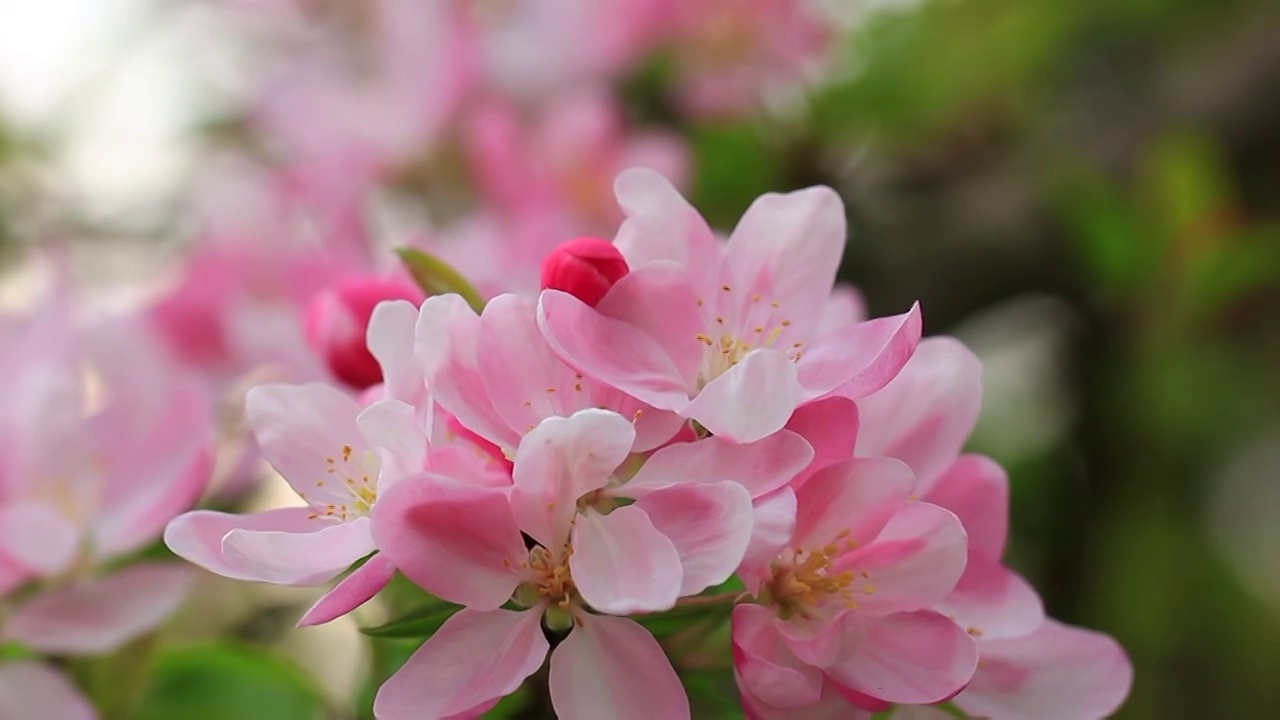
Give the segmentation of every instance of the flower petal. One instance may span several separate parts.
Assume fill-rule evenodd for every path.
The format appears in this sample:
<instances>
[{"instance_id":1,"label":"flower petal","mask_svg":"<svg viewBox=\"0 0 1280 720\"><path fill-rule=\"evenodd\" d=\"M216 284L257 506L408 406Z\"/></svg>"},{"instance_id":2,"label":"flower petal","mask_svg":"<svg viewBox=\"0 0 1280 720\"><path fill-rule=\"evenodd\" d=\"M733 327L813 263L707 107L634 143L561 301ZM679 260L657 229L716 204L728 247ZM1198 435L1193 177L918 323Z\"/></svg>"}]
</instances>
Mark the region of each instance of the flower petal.
<instances>
[{"instance_id":1,"label":"flower petal","mask_svg":"<svg viewBox=\"0 0 1280 720\"><path fill-rule=\"evenodd\" d=\"M618 389L659 409L678 410L688 401L688 392L696 367L682 367L672 356L673 348L669 348L637 326L608 316L565 292L544 289L539 298L538 321L544 336L556 354L588 376ZM669 308L664 305L670 298L659 296L650 299L650 311L659 316L679 317L673 313L688 312L683 308ZM687 344L694 344L692 331Z\"/></svg>"},{"instance_id":2,"label":"flower petal","mask_svg":"<svg viewBox=\"0 0 1280 720\"><path fill-rule=\"evenodd\" d=\"M730 236L725 252L725 257L743 305L738 309L744 313L752 293L778 300L791 320L805 326L800 332L805 333L821 315L827 303L844 250L846 230L845 212L840 197L829 187L812 187L786 194L768 193L757 198L746 211Z\"/></svg>"},{"instance_id":3,"label":"flower petal","mask_svg":"<svg viewBox=\"0 0 1280 720\"><path fill-rule=\"evenodd\" d=\"M373 555L363 564L322 596L302 617L297 624L298 628L326 623L350 612L364 603L385 587L395 573L396 568L382 553Z\"/></svg>"},{"instance_id":4,"label":"flower petal","mask_svg":"<svg viewBox=\"0 0 1280 720\"><path fill-rule=\"evenodd\" d=\"M853 585L859 614L877 615L922 609L940 601L952 591L964 571L967 555L965 532L958 519L947 510L924 502L910 502L897 512L872 543L840 557L832 567L841 571L847 570L862 577Z\"/></svg>"},{"instance_id":5,"label":"flower petal","mask_svg":"<svg viewBox=\"0 0 1280 720\"><path fill-rule=\"evenodd\" d=\"M813 449L813 457L810 463L792 482L792 486L798 490L816 471L853 457L856 439L859 433L859 416L857 404L847 398L833 396L799 406L786 424L786 429L803 437ZM864 453L864 455L877 455L874 453Z\"/></svg>"},{"instance_id":6,"label":"flower petal","mask_svg":"<svg viewBox=\"0 0 1280 720\"><path fill-rule=\"evenodd\" d=\"M42 652L57 654L96 654L110 651L158 626L184 601L195 579L191 568L177 563L145 563L131 566L104 577L38 594L16 608L6 621L5 637Z\"/></svg>"},{"instance_id":7,"label":"flower petal","mask_svg":"<svg viewBox=\"0 0 1280 720\"><path fill-rule=\"evenodd\" d=\"M310 518L314 511L306 507L276 509L260 513L243 515L203 510L186 513L172 520L165 530L164 539L167 546L179 557L219 575L238 580L263 581L256 569L238 564L223 553L222 541L229 532L236 529L300 533L313 533L329 527L329 523ZM340 572L342 568L320 572L295 584L310 585L322 583Z\"/></svg>"},{"instance_id":8,"label":"flower petal","mask_svg":"<svg viewBox=\"0 0 1280 720\"><path fill-rule=\"evenodd\" d=\"M972 638L953 622L939 614L927 610L870 618L856 612L843 614L831 631L843 635L845 652L837 662L825 669L826 674L840 684L873 698L896 703L926 704L941 701L953 695L969 681L977 667L978 653Z\"/></svg>"},{"instance_id":9,"label":"flower petal","mask_svg":"<svg viewBox=\"0 0 1280 720\"><path fill-rule=\"evenodd\" d=\"M381 368L385 397L398 400L415 406L422 402L425 396L425 379L414 354L415 331L419 310L413 303L406 300L383 301L375 306L369 320L366 337L367 347Z\"/></svg>"},{"instance_id":10,"label":"flower petal","mask_svg":"<svg viewBox=\"0 0 1280 720\"><path fill-rule=\"evenodd\" d=\"M506 424L493 408L485 388L485 380L478 367L477 346L480 329L480 318L456 293L430 297L422 304L415 332L415 351L419 364L426 376L431 397L471 431L502 447L513 448L519 443L520 435Z\"/></svg>"},{"instance_id":11,"label":"flower petal","mask_svg":"<svg viewBox=\"0 0 1280 720\"><path fill-rule=\"evenodd\" d=\"M356 423L367 446L380 450L384 461L377 482L378 491L385 491L393 483L403 477L422 472L425 466L428 445L425 430L419 420L414 407L399 400L386 399L375 402L364 409L357 418Z\"/></svg>"},{"instance_id":12,"label":"flower petal","mask_svg":"<svg viewBox=\"0 0 1280 720\"><path fill-rule=\"evenodd\" d=\"M672 262L697 274L697 278L712 281L718 276L721 259L719 243L701 215L687 202L667 179L653 170L637 168L624 171L616 180L614 187L619 203L627 216L614 241L633 271L652 263Z\"/></svg>"},{"instance_id":13,"label":"flower petal","mask_svg":"<svg viewBox=\"0 0 1280 720\"><path fill-rule=\"evenodd\" d=\"M524 437L516 453L511 498L511 506L520 528L548 549L556 551L564 546L578 501L586 493L602 488L631 451L635 436L633 425L618 414L606 410L586 409L567 418L551 417L544 420Z\"/></svg>"},{"instance_id":14,"label":"flower petal","mask_svg":"<svg viewBox=\"0 0 1280 720\"><path fill-rule=\"evenodd\" d=\"M805 440L795 433L783 430L751 443L736 444L718 436L692 442L673 443L654 452L635 475L619 489L618 494L636 498L653 490L674 485L709 484L727 481L736 483L746 488L752 497L760 497L785 485L810 462L814 452Z\"/></svg>"},{"instance_id":15,"label":"flower petal","mask_svg":"<svg viewBox=\"0 0 1280 720\"><path fill-rule=\"evenodd\" d=\"M918 303L906 313L847 325L806 346L802 358L797 364L798 378L807 398L819 398L833 391L856 400L881 389L897 376L914 352L921 338L922 323Z\"/></svg>"},{"instance_id":16,"label":"flower petal","mask_svg":"<svg viewBox=\"0 0 1280 720\"><path fill-rule=\"evenodd\" d=\"M897 376L882 389L857 401L864 422L857 439L857 455L894 457L907 463L918 476L917 494L924 495L942 472L955 460L973 428L980 408L982 388L982 365L975 355L954 338L934 337L923 340Z\"/></svg>"},{"instance_id":17,"label":"flower petal","mask_svg":"<svg viewBox=\"0 0 1280 720\"><path fill-rule=\"evenodd\" d=\"M738 571L750 592L757 592L759 584L766 579L769 563L773 561L792 539L796 527L797 499L794 491L787 486L753 501L752 535Z\"/></svg>"},{"instance_id":18,"label":"flower petal","mask_svg":"<svg viewBox=\"0 0 1280 720\"><path fill-rule=\"evenodd\" d=\"M753 510L750 494L741 486L731 481L709 485L676 486L654 492L636 502L635 506L644 512L657 530L671 540L679 556L682 573L679 595L693 595L728 579L742 560L752 534Z\"/></svg>"},{"instance_id":19,"label":"flower petal","mask_svg":"<svg viewBox=\"0 0 1280 720\"><path fill-rule=\"evenodd\" d=\"M865 545L876 537L907 499L915 480L907 467L899 461L888 458L854 458L824 469L813 476L797 494L796 536L793 541L793 547L808 549L820 548L835 542L841 534L858 545Z\"/></svg>"},{"instance_id":20,"label":"flower petal","mask_svg":"<svg viewBox=\"0 0 1280 720\"><path fill-rule=\"evenodd\" d=\"M381 553L409 578L429 592L449 601L485 610L496 609L508 600L523 576L518 566L529 557L505 493L498 489L472 485L434 474L422 474L396 483L373 508L373 534Z\"/></svg>"},{"instance_id":21,"label":"flower petal","mask_svg":"<svg viewBox=\"0 0 1280 720\"><path fill-rule=\"evenodd\" d=\"M1047 620L1036 632L1019 638L978 642L982 666L965 690L955 698L955 704L970 714L1014 720L1070 720L1107 717L1115 712L1128 694L1133 680L1133 668L1122 647L1111 636Z\"/></svg>"},{"instance_id":22,"label":"flower petal","mask_svg":"<svg viewBox=\"0 0 1280 720\"><path fill-rule=\"evenodd\" d=\"M63 517L52 505L39 502L16 502L0 508L0 551L18 566L41 575L53 575L65 569L75 557L80 541L80 531Z\"/></svg>"},{"instance_id":23,"label":"flower petal","mask_svg":"<svg viewBox=\"0 0 1280 720\"><path fill-rule=\"evenodd\" d=\"M595 307L600 313L639 329L663 348L686 383L693 384L702 362L704 348L694 337L703 330L698 295L690 280L690 269L669 263L658 263L645 267L637 268L619 280Z\"/></svg>"},{"instance_id":24,"label":"flower petal","mask_svg":"<svg viewBox=\"0 0 1280 720\"><path fill-rule=\"evenodd\" d=\"M521 612L498 610L482 611L463 609L447 620L378 691L374 705L375 715L382 720L432 720L454 717L511 693L544 663L549 646L540 626L542 609L538 607Z\"/></svg>"},{"instance_id":25,"label":"flower petal","mask_svg":"<svg viewBox=\"0 0 1280 720\"><path fill-rule=\"evenodd\" d=\"M327 522L319 518L315 521L321 528L313 532L295 532L238 528L230 530L223 538L221 544L223 559L232 566L245 569L255 580L282 585L310 585L330 579L375 549L367 516L344 522Z\"/></svg>"},{"instance_id":26,"label":"flower petal","mask_svg":"<svg viewBox=\"0 0 1280 720\"><path fill-rule=\"evenodd\" d=\"M330 460L346 455L360 456L368 449L355 422L362 409L356 401L335 387L319 383L301 385L270 384L251 387L246 396L246 419L253 431L264 456L301 497L309 498L311 504L349 502L349 495L340 483L328 483L329 487L316 487L316 483L329 478ZM352 449L344 454L344 447Z\"/></svg>"},{"instance_id":27,"label":"flower petal","mask_svg":"<svg viewBox=\"0 0 1280 720\"><path fill-rule=\"evenodd\" d=\"M576 617L576 626L552 654L549 683L552 702L558 716L563 720L595 720L606 717L616 720L648 720L652 718L679 720L690 718L690 708L683 686L658 642L640 625L628 619L579 613Z\"/></svg>"},{"instance_id":28,"label":"flower petal","mask_svg":"<svg viewBox=\"0 0 1280 720\"><path fill-rule=\"evenodd\" d=\"M570 573L584 600L596 610L617 615L667 610L671 608L681 593L681 558L672 540L658 530L641 508L634 506L619 507L606 516L590 510L578 516L573 528L573 553L569 560Z\"/></svg>"},{"instance_id":29,"label":"flower petal","mask_svg":"<svg viewBox=\"0 0 1280 720\"><path fill-rule=\"evenodd\" d=\"M823 676L819 669L802 661L794 655L775 628L773 612L763 606L754 604L738 604L732 610L732 635L734 666L739 686L754 699L774 708L794 708L809 705L818 701L823 686Z\"/></svg>"},{"instance_id":30,"label":"flower petal","mask_svg":"<svg viewBox=\"0 0 1280 720\"><path fill-rule=\"evenodd\" d=\"M1002 556L1008 533L1009 489L1007 474L999 464L987 457L976 455L964 455L951 464L922 499L954 512L965 527L971 551L997 562Z\"/></svg>"},{"instance_id":31,"label":"flower petal","mask_svg":"<svg viewBox=\"0 0 1280 720\"><path fill-rule=\"evenodd\" d=\"M783 353L767 349L758 349L750 352L739 362L709 383L680 411L682 415L696 420L713 433L739 443L753 442L781 430L801 400L801 388L797 380L796 364Z\"/></svg>"},{"instance_id":32,"label":"flower petal","mask_svg":"<svg viewBox=\"0 0 1280 720\"><path fill-rule=\"evenodd\" d=\"M34 661L16 661L0 664L0 717L11 720L97 720L98 715L90 703L85 699L68 679L50 667Z\"/></svg>"},{"instance_id":33,"label":"flower petal","mask_svg":"<svg viewBox=\"0 0 1280 720\"><path fill-rule=\"evenodd\" d=\"M954 589L940 602L932 608L950 617L974 636L989 639L1017 637L1031 633L1044 622L1045 614L1039 595L1025 580L996 561L975 553L971 545L964 573Z\"/></svg>"}]
</instances>

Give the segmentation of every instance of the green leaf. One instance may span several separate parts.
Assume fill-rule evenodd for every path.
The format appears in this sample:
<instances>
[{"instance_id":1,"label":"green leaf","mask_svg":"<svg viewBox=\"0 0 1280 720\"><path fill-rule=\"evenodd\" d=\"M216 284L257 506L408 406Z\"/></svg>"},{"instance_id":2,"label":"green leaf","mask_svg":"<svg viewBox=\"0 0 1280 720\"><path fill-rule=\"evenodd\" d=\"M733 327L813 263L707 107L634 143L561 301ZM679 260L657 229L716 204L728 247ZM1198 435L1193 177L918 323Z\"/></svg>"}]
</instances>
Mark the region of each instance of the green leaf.
<instances>
[{"instance_id":1,"label":"green leaf","mask_svg":"<svg viewBox=\"0 0 1280 720\"><path fill-rule=\"evenodd\" d=\"M130 720L227 720L315 720L323 716L325 709L320 694L309 678L296 666L261 649L223 643L175 648L161 653L156 662L154 676Z\"/></svg>"},{"instance_id":2,"label":"green leaf","mask_svg":"<svg viewBox=\"0 0 1280 720\"><path fill-rule=\"evenodd\" d=\"M657 638L662 638L690 628L699 622L722 616L727 617L733 608L729 603L722 605L701 605L678 607L664 612L633 616L633 620L647 629Z\"/></svg>"},{"instance_id":3,"label":"green leaf","mask_svg":"<svg viewBox=\"0 0 1280 720\"><path fill-rule=\"evenodd\" d=\"M372 637L385 638L425 638L430 636L454 614L460 610L461 606L441 601L435 601L403 616L382 625L361 629L361 632Z\"/></svg>"},{"instance_id":4,"label":"green leaf","mask_svg":"<svg viewBox=\"0 0 1280 720\"><path fill-rule=\"evenodd\" d=\"M429 295L455 293L460 295L476 313L482 311L486 302L474 286L469 283L457 270L438 258L415 248L401 247L395 251L419 287Z\"/></svg>"},{"instance_id":5,"label":"green leaf","mask_svg":"<svg viewBox=\"0 0 1280 720\"><path fill-rule=\"evenodd\" d=\"M681 672L680 676L689 698L693 717L711 720L738 720L744 717L739 701L739 692L731 668L700 668Z\"/></svg>"}]
</instances>

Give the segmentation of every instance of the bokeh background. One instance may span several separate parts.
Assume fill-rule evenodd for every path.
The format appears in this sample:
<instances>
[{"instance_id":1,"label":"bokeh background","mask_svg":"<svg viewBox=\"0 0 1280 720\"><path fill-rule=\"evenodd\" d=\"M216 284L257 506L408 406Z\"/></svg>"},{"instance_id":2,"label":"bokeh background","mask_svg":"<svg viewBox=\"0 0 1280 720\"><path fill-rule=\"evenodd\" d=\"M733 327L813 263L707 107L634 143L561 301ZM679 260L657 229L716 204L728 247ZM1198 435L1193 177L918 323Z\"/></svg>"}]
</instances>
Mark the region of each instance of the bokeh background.
<instances>
[{"instance_id":1,"label":"bokeh background","mask_svg":"<svg viewBox=\"0 0 1280 720\"><path fill-rule=\"evenodd\" d=\"M1116 636L1132 655L1137 681L1120 718L1280 718L1280 132L1280 5L1264 0L852 0L823 7L832 36L821 74L778 90L746 112L692 112L668 91L685 58L661 47L617 72L609 87L631 132L658 132L684 149L690 198L714 224L727 230L757 194L823 183L839 189L850 211L851 239L841 273L865 293L872 314L898 313L919 298L929 334L957 334L985 360L986 403L971 446L1008 466L1013 486L1012 564L1031 578L1054 616ZM9 307L34 301L33 259L55 248L102 306L125 307L170 282L199 232L192 196L229 153L260 159L250 111L272 90L261 72L306 45L292 23L359 28L366 3L238 1L156 0L0 0L0 296ZM301 632L289 627L314 594L209 581L201 599L170 628L177 649L164 657L150 710L201 695L275 709L270 717L308 717L318 696L333 718L367 714L366 668L403 654L403 647L363 644L353 621ZM443 228L471 211L478 172L449 148L399 170L362 212L374 235L392 245L420 228ZM587 25L559 28L565 44L581 43ZM480 10L501 15L515 3L492 2ZM264 674L287 678L283 685L255 685ZM332 108L318 105L312 117L321 124ZM373 607L363 625L390 611ZM565 232L595 231L568 221Z\"/></svg>"}]
</instances>

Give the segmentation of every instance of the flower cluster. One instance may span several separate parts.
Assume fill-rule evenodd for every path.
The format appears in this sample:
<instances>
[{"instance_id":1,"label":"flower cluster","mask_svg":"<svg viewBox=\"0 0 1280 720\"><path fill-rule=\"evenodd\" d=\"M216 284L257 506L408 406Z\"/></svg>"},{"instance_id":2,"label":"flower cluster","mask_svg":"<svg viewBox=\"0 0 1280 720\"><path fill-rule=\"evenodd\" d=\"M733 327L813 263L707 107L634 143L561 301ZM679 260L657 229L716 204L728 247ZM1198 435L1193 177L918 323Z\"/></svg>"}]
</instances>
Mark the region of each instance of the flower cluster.
<instances>
[{"instance_id":1,"label":"flower cluster","mask_svg":"<svg viewBox=\"0 0 1280 720\"><path fill-rule=\"evenodd\" d=\"M70 682L38 656L80 657L107 653L151 632L186 599L194 576L183 563L138 559L138 552L157 540L171 517L195 504L209 478L213 438L208 399L199 380L160 360L155 339L134 324L116 321L86 331L74 324L68 296L60 288L33 318L6 317L0 325L0 518L0 641L19 645L31 654L0 662L0 718L95 718L93 709Z\"/></svg>"},{"instance_id":2,"label":"flower cluster","mask_svg":"<svg viewBox=\"0 0 1280 720\"><path fill-rule=\"evenodd\" d=\"M318 585L343 576L300 620L303 625L327 622L368 601L398 572L457 610L379 690L374 709L380 719L477 717L526 682L543 684L560 718L690 718L679 655L645 629L647 620L710 607L712 623L729 622L734 673L748 718L855 718L896 707L900 717L925 717L943 700L976 717L1097 718L1113 712L1127 693L1132 669L1113 639L1047 619L1035 590L1001 563L1009 510L1007 479L995 461L961 452L978 413L981 366L963 346L947 337L922 340L920 310L868 320L854 291L834 285L846 235L844 207L835 192L821 187L760 197L722 240L669 182L653 171L630 170L614 185L625 218L613 242L578 239L547 256L537 299L500 293L476 309L457 293L382 302L371 311L366 342L383 382L359 394L321 383L260 385L247 394L246 417L265 456L303 502L251 516L200 510L175 518L164 535L174 553L224 576L287 585Z\"/></svg>"}]
</instances>

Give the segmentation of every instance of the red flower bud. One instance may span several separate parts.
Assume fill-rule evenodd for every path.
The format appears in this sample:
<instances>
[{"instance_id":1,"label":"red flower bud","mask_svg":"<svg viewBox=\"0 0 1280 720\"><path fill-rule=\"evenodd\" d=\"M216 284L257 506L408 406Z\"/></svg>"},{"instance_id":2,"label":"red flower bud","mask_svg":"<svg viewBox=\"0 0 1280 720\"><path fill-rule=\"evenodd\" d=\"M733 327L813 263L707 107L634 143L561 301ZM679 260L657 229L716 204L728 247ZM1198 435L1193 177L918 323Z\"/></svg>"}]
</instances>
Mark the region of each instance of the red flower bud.
<instances>
[{"instance_id":1,"label":"red flower bud","mask_svg":"<svg viewBox=\"0 0 1280 720\"><path fill-rule=\"evenodd\" d=\"M560 290L575 296L590 306L595 306L615 283L629 273L629 267L620 252L610 242L592 237L580 237L562 243L545 258L541 267L541 288Z\"/></svg>"},{"instance_id":2,"label":"red flower bud","mask_svg":"<svg viewBox=\"0 0 1280 720\"><path fill-rule=\"evenodd\" d=\"M377 304L385 300L405 299L420 305L423 298L421 290L405 279L371 276L350 276L340 280L313 297L308 307L305 330L308 342L321 357L334 376L357 389L365 389L382 381L381 367L366 347L366 335L370 317Z\"/></svg>"}]
</instances>

